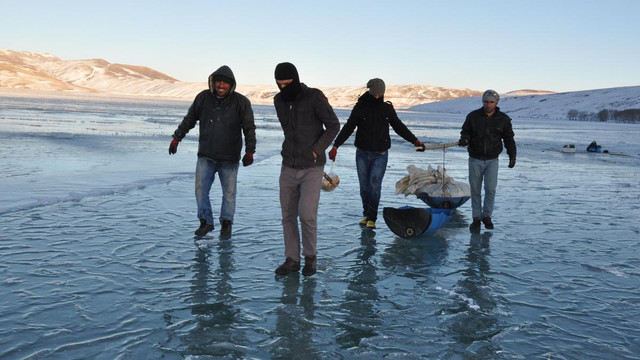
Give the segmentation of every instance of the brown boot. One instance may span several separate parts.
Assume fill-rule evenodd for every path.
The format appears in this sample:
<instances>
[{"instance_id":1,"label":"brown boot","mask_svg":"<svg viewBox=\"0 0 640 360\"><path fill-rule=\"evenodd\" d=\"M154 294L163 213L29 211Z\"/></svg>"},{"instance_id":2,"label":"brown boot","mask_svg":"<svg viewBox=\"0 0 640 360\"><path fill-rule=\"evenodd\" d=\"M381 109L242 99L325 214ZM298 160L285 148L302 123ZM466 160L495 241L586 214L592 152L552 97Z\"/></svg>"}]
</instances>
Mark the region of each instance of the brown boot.
<instances>
[{"instance_id":1,"label":"brown boot","mask_svg":"<svg viewBox=\"0 0 640 360\"><path fill-rule=\"evenodd\" d=\"M472 222L469 227L470 230L479 230L481 225L481 218L477 217L474 217Z\"/></svg>"},{"instance_id":2,"label":"brown boot","mask_svg":"<svg viewBox=\"0 0 640 360\"><path fill-rule=\"evenodd\" d=\"M300 262L296 261L289 257L287 257L284 263L278 267L275 271L276 274L281 275L286 275L292 272L299 271L300 269Z\"/></svg>"},{"instance_id":3,"label":"brown boot","mask_svg":"<svg viewBox=\"0 0 640 360\"><path fill-rule=\"evenodd\" d=\"M316 267L317 257L315 256L305 256L305 264L302 273L305 276L310 276L316 273Z\"/></svg>"},{"instance_id":4,"label":"brown boot","mask_svg":"<svg viewBox=\"0 0 640 360\"><path fill-rule=\"evenodd\" d=\"M493 224L490 216L482 218L482 222L484 223L486 229L494 229L494 225Z\"/></svg>"}]
</instances>

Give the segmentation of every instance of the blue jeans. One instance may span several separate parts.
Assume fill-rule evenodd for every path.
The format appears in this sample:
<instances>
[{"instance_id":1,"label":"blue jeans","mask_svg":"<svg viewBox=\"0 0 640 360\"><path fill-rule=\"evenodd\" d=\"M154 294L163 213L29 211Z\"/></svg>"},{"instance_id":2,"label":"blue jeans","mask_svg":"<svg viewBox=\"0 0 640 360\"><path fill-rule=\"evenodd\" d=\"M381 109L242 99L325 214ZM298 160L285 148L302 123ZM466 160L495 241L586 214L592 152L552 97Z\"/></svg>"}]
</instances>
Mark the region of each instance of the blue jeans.
<instances>
[{"instance_id":1,"label":"blue jeans","mask_svg":"<svg viewBox=\"0 0 640 360\"><path fill-rule=\"evenodd\" d=\"M472 217L479 218L490 217L493 211L496 191L498 180L498 173L499 163L498 158L487 160L480 160L469 157L468 165L469 171L469 179L472 204ZM484 181L484 206L481 200L481 193L483 181Z\"/></svg>"},{"instance_id":2,"label":"blue jeans","mask_svg":"<svg viewBox=\"0 0 640 360\"><path fill-rule=\"evenodd\" d=\"M356 154L356 164L361 196L363 207L363 214L369 220L376 221L381 194L381 186L386 169L388 160L388 151L378 152L373 152L357 149Z\"/></svg>"},{"instance_id":3,"label":"blue jeans","mask_svg":"<svg viewBox=\"0 0 640 360\"><path fill-rule=\"evenodd\" d=\"M238 162L219 161L210 159L206 157L198 157L195 179L195 193L198 209L197 214L198 218L204 220L209 224L213 224L213 217L209 194L212 185L217 171L222 188L222 203L219 221L228 220L233 222L236 204L236 194L238 167Z\"/></svg>"}]
</instances>

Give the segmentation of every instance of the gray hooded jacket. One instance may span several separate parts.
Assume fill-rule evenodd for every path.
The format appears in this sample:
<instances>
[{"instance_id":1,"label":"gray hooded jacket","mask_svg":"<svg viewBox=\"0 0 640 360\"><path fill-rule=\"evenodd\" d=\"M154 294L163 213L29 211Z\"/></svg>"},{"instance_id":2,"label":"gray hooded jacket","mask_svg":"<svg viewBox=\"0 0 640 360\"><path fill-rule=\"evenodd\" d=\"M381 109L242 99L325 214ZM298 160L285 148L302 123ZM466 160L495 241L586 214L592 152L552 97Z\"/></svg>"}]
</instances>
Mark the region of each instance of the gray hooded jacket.
<instances>
[{"instance_id":1,"label":"gray hooded jacket","mask_svg":"<svg viewBox=\"0 0 640 360\"><path fill-rule=\"evenodd\" d=\"M242 146L242 133L244 133L245 145L245 152L255 153L256 141L254 117L249 99L235 91L236 81L233 72L228 66L223 65L209 76L209 89L199 93L190 107L185 117L173 134L173 138L181 141L199 120L199 141L198 156L206 157L216 160L236 162L240 161ZM216 95L213 80L214 76L223 76L231 81L231 88L227 96L219 99Z\"/></svg>"}]
</instances>

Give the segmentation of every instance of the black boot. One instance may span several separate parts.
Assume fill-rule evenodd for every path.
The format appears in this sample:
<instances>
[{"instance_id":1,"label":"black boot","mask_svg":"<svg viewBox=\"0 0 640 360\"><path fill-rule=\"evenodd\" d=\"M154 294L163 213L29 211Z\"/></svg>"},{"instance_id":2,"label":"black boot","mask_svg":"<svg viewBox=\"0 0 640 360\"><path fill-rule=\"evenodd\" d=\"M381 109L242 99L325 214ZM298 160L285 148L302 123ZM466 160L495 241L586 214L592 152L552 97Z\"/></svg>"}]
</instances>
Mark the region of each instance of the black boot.
<instances>
[{"instance_id":1,"label":"black boot","mask_svg":"<svg viewBox=\"0 0 640 360\"><path fill-rule=\"evenodd\" d=\"M232 222L228 220L223 220L222 223L221 234L224 235L231 235L232 231Z\"/></svg>"},{"instance_id":2,"label":"black boot","mask_svg":"<svg viewBox=\"0 0 640 360\"><path fill-rule=\"evenodd\" d=\"M204 219L200 219L200 227L193 234L200 237L205 235L209 232L215 229L213 224L207 224L205 220Z\"/></svg>"},{"instance_id":3,"label":"black boot","mask_svg":"<svg viewBox=\"0 0 640 360\"><path fill-rule=\"evenodd\" d=\"M284 263L278 267L275 271L276 274L281 275L286 275L292 272L299 271L300 269L300 262L296 261L289 257L287 257Z\"/></svg>"},{"instance_id":4,"label":"black boot","mask_svg":"<svg viewBox=\"0 0 640 360\"><path fill-rule=\"evenodd\" d=\"M469 227L470 230L479 230L481 225L481 218L477 217L474 217L472 222Z\"/></svg>"},{"instance_id":5,"label":"black boot","mask_svg":"<svg viewBox=\"0 0 640 360\"><path fill-rule=\"evenodd\" d=\"M310 276L316 273L316 269L317 257L315 256L305 256L305 264L302 273L305 276Z\"/></svg>"},{"instance_id":6,"label":"black boot","mask_svg":"<svg viewBox=\"0 0 640 360\"><path fill-rule=\"evenodd\" d=\"M486 217L482 218L482 222L484 223L486 229L494 229L494 224L493 224L490 216L488 217Z\"/></svg>"}]
</instances>

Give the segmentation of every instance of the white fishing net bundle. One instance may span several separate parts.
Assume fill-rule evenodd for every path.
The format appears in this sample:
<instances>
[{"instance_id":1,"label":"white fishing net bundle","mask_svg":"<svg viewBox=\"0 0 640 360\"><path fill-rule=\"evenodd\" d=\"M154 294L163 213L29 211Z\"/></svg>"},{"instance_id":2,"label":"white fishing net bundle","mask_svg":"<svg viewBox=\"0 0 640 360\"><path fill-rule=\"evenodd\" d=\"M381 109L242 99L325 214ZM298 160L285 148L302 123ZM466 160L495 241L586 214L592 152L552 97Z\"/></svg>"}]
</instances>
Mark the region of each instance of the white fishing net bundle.
<instances>
[{"instance_id":1,"label":"white fishing net bundle","mask_svg":"<svg viewBox=\"0 0 640 360\"><path fill-rule=\"evenodd\" d=\"M396 183L395 194L413 195L417 195L421 193L426 193L431 197L459 197L470 196L470 188L468 184L456 181L451 177L445 174L444 167L438 166L436 171L429 165L427 169L422 169L410 164L407 168L408 174Z\"/></svg>"}]
</instances>

